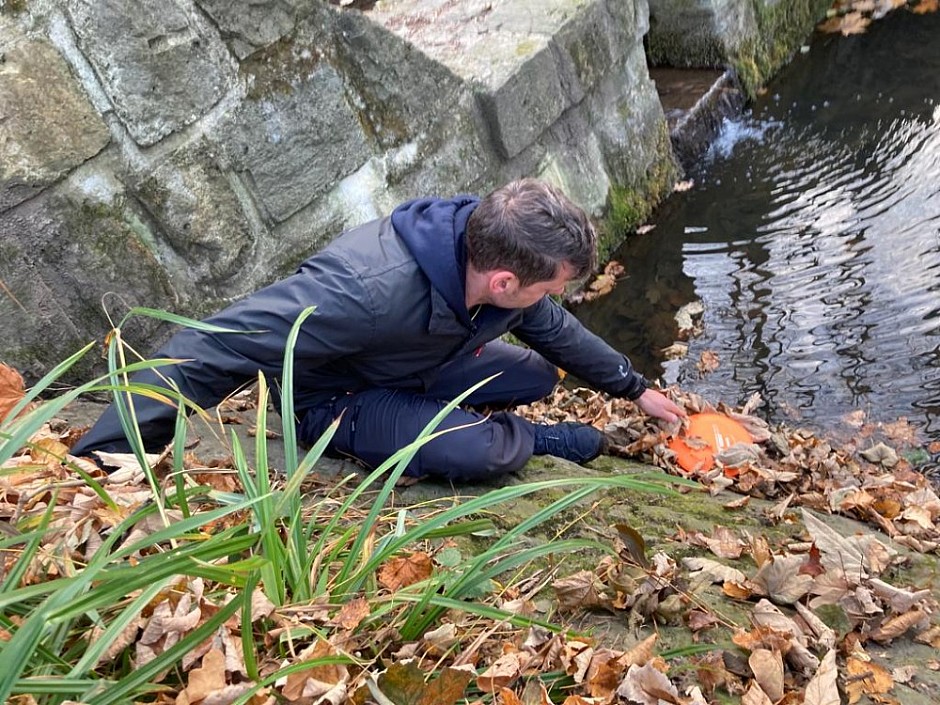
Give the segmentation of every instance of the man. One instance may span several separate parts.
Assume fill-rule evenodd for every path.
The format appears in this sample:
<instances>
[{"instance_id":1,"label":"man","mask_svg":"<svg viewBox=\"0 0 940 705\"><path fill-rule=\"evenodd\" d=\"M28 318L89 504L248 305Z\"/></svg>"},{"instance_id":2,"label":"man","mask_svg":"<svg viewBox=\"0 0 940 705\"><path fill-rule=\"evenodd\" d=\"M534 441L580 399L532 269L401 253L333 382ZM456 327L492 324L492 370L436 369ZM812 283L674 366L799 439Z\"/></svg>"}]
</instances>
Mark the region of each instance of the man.
<instances>
[{"instance_id":1,"label":"man","mask_svg":"<svg viewBox=\"0 0 940 705\"><path fill-rule=\"evenodd\" d=\"M297 273L251 295L208 319L210 324L247 333L212 333L184 328L156 356L187 360L161 370L185 397L208 408L263 372L269 380L279 380L287 335L300 313L310 305L317 309L302 325L295 349L294 388L299 440L312 445L334 419L343 415L329 452L354 457L373 467L416 438L423 427L453 398L496 371L504 373L466 399L469 406L506 406L531 402L548 394L558 381L560 368L609 393L634 400L645 413L672 422L685 412L660 393L647 387L628 359L587 330L549 295L562 293L569 281L589 275L596 263L596 234L586 214L555 187L533 179L519 179L482 198L421 199L402 204L390 216L352 229L301 265ZM519 470L533 454L550 454L585 463L605 449L603 433L584 424L537 425L504 410L486 416L467 408L451 412L439 427L458 429L422 446L405 474L469 482ZM144 396L134 401L146 449L159 452L173 436L176 409ZM78 456L95 450L126 451L130 449L112 407L71 451ZM136 380L166 386L154 372L144 372ZM510 331L530 349L497 340Z\"/></svg>"}]
</instances>

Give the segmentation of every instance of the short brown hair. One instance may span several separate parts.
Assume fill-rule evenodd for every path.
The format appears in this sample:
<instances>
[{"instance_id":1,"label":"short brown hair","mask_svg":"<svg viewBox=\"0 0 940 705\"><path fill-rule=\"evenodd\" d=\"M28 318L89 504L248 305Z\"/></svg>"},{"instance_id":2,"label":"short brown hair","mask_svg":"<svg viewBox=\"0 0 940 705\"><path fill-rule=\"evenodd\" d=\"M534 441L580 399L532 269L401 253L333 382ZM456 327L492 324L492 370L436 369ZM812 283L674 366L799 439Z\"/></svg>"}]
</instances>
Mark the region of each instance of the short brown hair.
<instances>
[{"instance_id":1,"label":"short brown hair","mask_svg":"<svg viewBox=\"0 0 940 705\"><path fill-rule=\"evenodd\" d=\"M575 279L588 275L596 266L596 232L586 213L557 188L544 182L529 177L508 183L484 197L469 218L467 229L467 248L470 264L480 273L504 268L516 275L522 286L550 280L557 276L560 263L565 262L575 270Z\"/></svg>"}]
</instances>

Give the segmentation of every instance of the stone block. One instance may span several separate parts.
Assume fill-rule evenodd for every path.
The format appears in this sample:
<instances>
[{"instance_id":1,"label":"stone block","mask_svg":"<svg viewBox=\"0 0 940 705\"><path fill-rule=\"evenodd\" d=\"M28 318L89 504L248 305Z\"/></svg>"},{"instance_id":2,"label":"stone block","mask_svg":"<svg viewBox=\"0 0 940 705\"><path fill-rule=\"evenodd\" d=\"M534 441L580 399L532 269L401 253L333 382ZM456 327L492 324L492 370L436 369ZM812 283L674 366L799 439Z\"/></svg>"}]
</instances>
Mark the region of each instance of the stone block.
<instances>
[{"instance_id":1,"label":"stone block","mask_svg":"<svg viewBox=\"0 0 940 705\"><path fill-rule=\"evenodd\" d=\"M360 167L371 155L370 146L357 115L348 102L345 82L334 68L320 59L317 47L284 41L255 54L241 67L249 83L249 95L233 113L219 137L233 166L238 170L247 173L268 215L275 222L283 221Z\"/></svg>"},{"instance_id":2,"label":"stone block","mask_svg":"<svg viewBox=\"0 0 940 705\"><path fill-rule=\"evenodd\" d=\"M232 187L229 176L219 167L209 145L202 143L176 153L139 181L131 185L130 189L155 223L163 240L179 256L180 279L191 283L192 293L223 295L232 292L224 290L226 280L238 273L251 253L254 240L251 226Z\"/></svg>"},{"instance_id":3,"label":"stone block","mask_svg":"<svg viewBox=\"0 0 940 705\"><path fill-rule=\"evenodd\" d=\"M244 58L258 49L267 46L289 34L294 29L294 3L284 0L196 0L197 5L210 17L217 26L223 38L227 40L234 54L239 58Z\"/></svg>"},{"instance_id":4,"label":"stone block","mask_svg":"<svg viewBox=\"0 0 940 705\"><path fill-rule=\"evenodd\" d=\"M477 91L495 145L505 159L517 155L540 135L568 108L584 97L572 57L553 40L553 34L586 6L583 0L474 0L458 3L439 0L393 0L382 4L367 16L394 32L449 69Z\"/></svg>"},{"instance_id":5,"label":"stone block","mask_svg":"<svg viewBox=\"0 0 940 705\"><path fill-rule=\"evenodd\" d=\"M744 43L754 41L759 31L751 0L649 0L650 28L648 41L650 62L655 65L666 65L680 67L715 67L725 65Z\"/></svg>"},{"instance_id":6,"label":"stone block","mask_svg":"<svg viewBox=\"0 0 940 705\"><path fill-rule=\"evenodd\" d=\"M198 119L217 103L234 80L234 67L222 41L203 19L176 0L68 0L68 10L82 50L94 69L116 111L134 140L140 145L149 146Z\"/></svg>"},{"instance_id":7,"label":"stone block","mask_svg":"<svg viewBox=\"0 0 940 705\"><path fill-rule=\"evenodd\" d=\"M0 71L0 212L5 210L35 195L102 150L110 140L109 131L70 72L66 63L50 44L43 40L19 41L4 51Z\"/></svg>"},{"instance_id":8,"label":"stone block","mask_svg":"<svg viewBox=\"0 0 940 705\"><path fill-rule=\"evenodd\" d=\"M0 331L4 361L34 375L49 369L92 339L102 340L110 327L105 309L111 314L116 324L132 305L174 309L176 294L153 248L120 202L108 203L81 199L75 194L59 189L50 190L0 216L0 279L5 285L0 297ZM130 340L147 352L166 325L140 320L126 327ZM101 360L93 355L73 371L72 378L88 375L93 367L101 368Z\"/></svg>"},{"instance_id":9,"label":"stone block","mask_svg":"<svg viewBox=\"0 0 940 705\"><path fill-rule=\"evenodd\" d=\"M448 67L434 60L413 45L360 13L344 11L331 12L333 59L338 70L356 97L353 106L358 112L363 125L380 148L388 149L397 147L439 129L441 116L452 112L464 89L464 84Z\"/></svg>"}]
</instances>

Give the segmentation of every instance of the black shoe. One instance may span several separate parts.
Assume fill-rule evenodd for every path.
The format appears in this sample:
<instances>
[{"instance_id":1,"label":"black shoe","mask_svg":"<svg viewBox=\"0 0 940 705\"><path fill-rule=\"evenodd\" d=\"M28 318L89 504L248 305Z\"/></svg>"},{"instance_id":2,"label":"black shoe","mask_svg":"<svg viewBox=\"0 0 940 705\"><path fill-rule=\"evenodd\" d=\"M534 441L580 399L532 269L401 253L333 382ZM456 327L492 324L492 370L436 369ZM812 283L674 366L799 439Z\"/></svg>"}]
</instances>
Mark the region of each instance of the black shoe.
<instances>
[{"instance_id":1,"label":"black shoe","mask_svg":"<svg viewBox=\"0 0 940 705\"><path fill-rule=\"evenodd\" d=\"M569 460L579 464L588 462L607 450L607 442L603 433L590 425L574 422L564 422L551 425L535 425L535 438L534 455L551 455Z\"/></svg>"}]
</instances>

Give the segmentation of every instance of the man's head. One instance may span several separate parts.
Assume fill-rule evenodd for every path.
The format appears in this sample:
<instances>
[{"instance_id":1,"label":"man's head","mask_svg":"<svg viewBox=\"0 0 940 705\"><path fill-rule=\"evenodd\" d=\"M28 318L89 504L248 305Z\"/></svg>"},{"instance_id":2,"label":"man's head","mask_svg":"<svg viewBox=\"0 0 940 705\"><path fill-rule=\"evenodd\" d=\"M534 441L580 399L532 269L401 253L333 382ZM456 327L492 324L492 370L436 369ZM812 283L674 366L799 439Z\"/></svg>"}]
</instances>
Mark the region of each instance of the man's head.
<instances>
[{"instance_id":1,"label":"man's head","mask_svg":"<svg viewBox=\"0 0 940 705\"><path fill-rule=\"evenodd\" d=\"M596 233L586 213L554 186L535 179L520 179L495 190L483 198L469 219L466 234L469 265L473 272L487 275L486 300L498 306L511 307L530 305L546 294L563 292L565 282L587 276L596 266Z\"/></svg>"}]
</instances>

